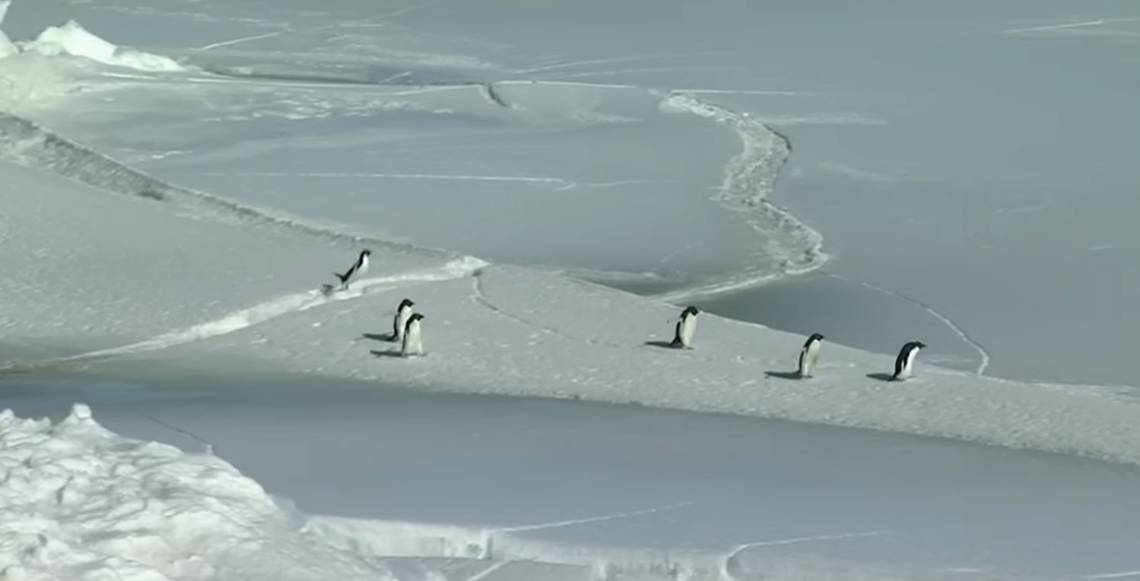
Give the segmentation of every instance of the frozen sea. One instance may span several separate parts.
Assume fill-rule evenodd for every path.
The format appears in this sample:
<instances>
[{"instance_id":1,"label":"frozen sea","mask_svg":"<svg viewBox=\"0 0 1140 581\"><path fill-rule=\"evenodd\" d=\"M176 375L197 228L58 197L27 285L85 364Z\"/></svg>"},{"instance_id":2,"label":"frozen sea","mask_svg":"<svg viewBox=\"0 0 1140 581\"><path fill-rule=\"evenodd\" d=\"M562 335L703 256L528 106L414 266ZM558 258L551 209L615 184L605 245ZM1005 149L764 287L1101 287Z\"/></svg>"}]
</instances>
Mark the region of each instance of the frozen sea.
<instances>
[{"instance_id":1,"label":"frozen sea","mask_svg":"<svg viewBox=\"0 0 1140 581\"><path fill-rule=\"evenodd\" d=\"M0 417L0 458L10 470L9 527L0 526L0 572L14 579L161 573L168 578L321 579L302 565L328 556L345 578L444 579L1092 579L1140 577L1133 550L1140 426L1129 337L1140 316L1132 219L1137 182L1140 11L1129 2L736 2L363 2L114 0L18 1L0 6L0 281L0 405L21 417L50 416L55 425ZM68 507L117 487L88 476L151 462L154 454L172 466L139 480L152 508L141 525L112 503L85 515ZM393 305L411 295L428 315L428 357L404 362L384 339ZM245 538L276 539L287 557L278 567L262 553L194 553L218 502L228 507L210 546ZM662 350L680 303L706 308L695 353ZM919 377L901 386L880 381L900 343L916 338L928 343ZM828 335L820 377L804 383L786 378L803 334ZM363 246L375 249L374 270L348 293L318 290ZM147 483L193 472L178 482L202 505L165 510L167 496ZM106 551L53 570L63 546ZM135 445L120 437L171 443L186 452ZM131 528L110 541L84 527ZM169 520L162 551L147 536Z\"/></svg>"},{"instance_id":2,"label":"frozen sea","mask_svg":"<svg viewBox=\"0 0 1140 581\"><path fill-rule=\"evenodd\" d=\"M278 375L166 375L114 370L147 378L134 384L98 376L81 381L49 376L3 381L3 404L25 417L62 417L70 401L89 401L102 425L128 437L157 441L221 457L313 518L313 526L339 530L347 520L372 534L357 534L358 551L386 556L471 557L470 539L486 535L490 562L533 562L564 565L580 580L603 562L614 579L1087 579L1135 576L1139 470L1054 454L1018 451L936 439L794 423L578 402L423 393L355 382L302 380ZM519 573L507 570L492 579L515 579Z\"/></svg>"},{"instance_id":3,"label":"frozen sea","mask_svg":"<svg viewBox=\"0 0 1140 581\"><path fill-rule=\"evenodd\" d=\"M658 2L499 5L485 2L374 3L200 2L193 7L154 0L135 3L16 3L4 25L10 36L23 38L71 17L119 42L177 58L201 71L189 79L125 82L118 91L103 79L89 98L69 98L67 116L40 115L52 126L165 179L263 205L371 229L421 244L458 249L489 259L569 269L631 289L669 289L672 300L699 299L716 312L804 333L820 331L883 353L919 333L930 336L931 354L944 365L1018 379L1128 385L1134 383L1126 340L1140 318L1129 218L1135 213L1138 81L1135 72L1140 19L1129 2L872 2L853 7L834 2L732 2L664 7ZM723 195L741 146L738 134L693 116L660 113L661 94L669 91L745 115L788 137L794 152L782 168L755 168L747 196L765 195L806 224L783 228L773 216L707 200ZM703 298L685 290L731 291L745 283L820 265L816 235L822 236L827 275L793 281L792 306L772 287ZM855 317L849 311L870 293L886 314ZM786 317L770 304L810 316Z\"/></svg>"}]
</instances>

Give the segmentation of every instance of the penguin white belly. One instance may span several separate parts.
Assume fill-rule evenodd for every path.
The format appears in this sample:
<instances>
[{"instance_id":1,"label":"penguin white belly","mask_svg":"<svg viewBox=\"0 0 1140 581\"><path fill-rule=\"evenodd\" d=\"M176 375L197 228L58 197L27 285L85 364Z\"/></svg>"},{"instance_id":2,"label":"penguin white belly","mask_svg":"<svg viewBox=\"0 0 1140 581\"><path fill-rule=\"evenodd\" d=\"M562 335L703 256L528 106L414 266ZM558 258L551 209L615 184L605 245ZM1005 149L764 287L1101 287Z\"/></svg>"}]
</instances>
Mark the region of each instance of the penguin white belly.
<instances>
[{"instance_id":1,"label":"penguin white belly","mask_svg":"<svg viewBox=\"0 0 1140 581\"><path fill-rule=\"evenodd\" d=\"M411 315L412 310L406 307L399 310L395 317L394 326L394 338L397 340L401 340L404 334L404 330Z\"/></svg>"},{"instance_id":2,"label":"penguin white belly","mask_svg":"<svg viewBox=\"0 0 1140 581\"><path fill-rule=\"evenodd\" d=\"M693 340L695 335L696 323L696 317L690 316L685 318L680 322L679 336L681 344L684 348L692 348Z\"/></svg>"},{"instance_id":3,"label":"penguin white belly","mask_svg":"<svg viewBox=\"0 0 1140 581\"><path fill-rule=\"evenodd\" d=\"M820 353L820 346L817 341L802 351L800 356L799 373L802 377L811 377L814 369L818 361Z\"/></svg>"},{"instance_id":4,"label":"penguin white belly","mask_svg":"<svg viewBox=\"0 0 1140 581\"><path fill-rule=\"evenodd\" d=\"M370 260L368 256L363 256L358 270L357 275L363 275L369 270Z\"/></svg>"},{"instance_id":5,"label":"penguin white belly","mask_svg":"<svg viewBox=\"0 0 1140 581\"><path fill-rule=\"evenodd\" d=\"M423 350L421 326L418 321L413 321L408 324L403 338L402 349L403 356L419 355L423 355Z\"/></svg>"},{"instance_id":6,"label":"penguin white belly","mask_svg":"<svg viewBox=\"0 0 1140 581\"><path fill-rule=\"evenodd\" d=\"M901 370L897 375L897 380L902 380L909 379L912 375L914 362L919 350L917 349L912 349L907 355Z\"/></svg>"}]
</instances>

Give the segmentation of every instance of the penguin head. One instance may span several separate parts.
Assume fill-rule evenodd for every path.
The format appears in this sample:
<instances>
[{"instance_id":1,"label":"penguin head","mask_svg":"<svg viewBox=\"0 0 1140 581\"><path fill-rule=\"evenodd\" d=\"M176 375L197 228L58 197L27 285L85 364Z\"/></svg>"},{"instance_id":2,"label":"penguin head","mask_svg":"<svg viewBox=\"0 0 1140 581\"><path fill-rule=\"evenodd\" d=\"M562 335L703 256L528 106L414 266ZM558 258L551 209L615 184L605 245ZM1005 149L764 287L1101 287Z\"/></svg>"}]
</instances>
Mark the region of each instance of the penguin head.
<instances>
[{"instance_id":1,"label":"penguin head","mask_svg":"<svg viewBox=\"0 0 1140 581\"><path fill-rule=\"evenodd\" d=\"M417 322L422 320L426 317L423 315L419 313L415 313L409 318L409 322L413 322L413 321Z\"/></svg>"},{"instance_id":2,"label":"penguin head","mask_svg":"<svg viewBox=\"0 0 1140 581\"><path fill-rule=\"evenodd\" d=\"M412 300L405 298L400 303L398 308L401 309L413 307L416 304Z\"/></svg>"},{"instance_id":3,"label":"penguin head","mask_svg":"<svg viewBox=\"0 0 1140 581\"><path fill-rule=\"evenodd\" d=\"M360 254L361 257L369 257L371 254L371 250L367 249L364 249Z\"/></svg>"},{"instance_id":4,"label":"penguin head","mask_svg":"<svg viewBox=\"0 0 1140 581\"><path fill-rule=\"evenodd\" d=\"M687 306L683 311L681 316L684 317L690 316L694 316L699 315L700 311L697 307L693 306Z\"/></svg>"},{"instance_id":5,"label":"penguin head","mask_svg":"<svg viewBox=\"0 0 1140 581\"><path fill-rule=\"evenodd\" d=\"M926 344L920 341L916 341L912 343L912 346L917 349L921 349L926 348Z\"/></svg>"},{"instance_id":6,"label":"penguin head","mask_svg":"<svg viewBox=\"0 0 1140 581\"><path fill-rule=\"evenodd\" d=\"M819 333L813 333L809 338L809 342L816 342L821 341L825 339L825 336Z\"/></svg>"}]
</instances>

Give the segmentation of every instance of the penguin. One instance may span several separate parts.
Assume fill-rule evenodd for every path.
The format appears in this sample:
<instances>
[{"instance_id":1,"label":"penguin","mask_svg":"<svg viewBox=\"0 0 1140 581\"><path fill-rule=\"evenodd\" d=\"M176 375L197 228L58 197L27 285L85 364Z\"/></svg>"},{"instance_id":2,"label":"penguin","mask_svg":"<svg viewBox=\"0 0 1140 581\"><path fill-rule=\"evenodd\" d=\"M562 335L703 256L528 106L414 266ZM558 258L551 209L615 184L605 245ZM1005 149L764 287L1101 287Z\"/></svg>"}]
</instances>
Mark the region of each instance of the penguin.
<instances>
[{"instance_id":1,"label":"penguin","mask_svg":"<svg viewBox=\"0 0 1140 581\"><path fill-rule=\"evenodd\" d=\"M817 333L813 333L807 340L803 346L799 355L798 374L800 378L807 378L811 377L814 368L819 358L822 341L826 338L821 334Z\"/></svg>"},{"instance_id":2,"label":"penguin","mask_svg":"<svg viewBox=\"0 0 1140 581\"><path fill-rule=\"evenodd\" d=\"M697 316L700 312L698 308L694 306L688 306L682 312L679 320L676 325L675 332L675 336L672 345L679 348L692 349L692 344L696 328Z\"/></svg>"},{"instance_id":3,"label":"penguin","mask_svg":"<svg viewBox=\"0 0 1140 581\"><path fill-rule=\"evenodd\" d=\"M921 349L927 347L923 342L913 341L903 345L896 359L895 364L894 373L891 379L894 381L901 381L909 378L913 375L914 362L917 355Z\"/></svg>"},{"instance_id":4,"label":"penguin","mask_svg":"<svg viewBox=\"0 0 1140 581\"><path fill-rule=\"evenodd\" d=\"M337 278L341 281L341 290L347 289L350 281L355 277L363 274L368 271L371 251L366 249L361 252L356 261L344 274L334 273Z\"/></svg>"},{"instance_id":5,"label":"penguin","mask_svg":"<svg viewBox=\"0 0 1140 581\"><path fill-rule=\"evenodd\" d=\"M400 303L397 309L393 322L393 326L392 341L399 341L402 339L405 326L409 318L413 312L412 307L416 304L409 299L405 298Z\"/></svg>"},{"instance_id":6,"label":"penguin","mask_svg":"<svg viewBox=\"0 0 1140 581\"><path fill-rule=\"evenodd\" d=\"M414 313L407 320L404 331L401 352L404 357L409 357L415 355L424 355L422 340L421 322L424 318L423 314Z\"/></svg>"}]
</instances>

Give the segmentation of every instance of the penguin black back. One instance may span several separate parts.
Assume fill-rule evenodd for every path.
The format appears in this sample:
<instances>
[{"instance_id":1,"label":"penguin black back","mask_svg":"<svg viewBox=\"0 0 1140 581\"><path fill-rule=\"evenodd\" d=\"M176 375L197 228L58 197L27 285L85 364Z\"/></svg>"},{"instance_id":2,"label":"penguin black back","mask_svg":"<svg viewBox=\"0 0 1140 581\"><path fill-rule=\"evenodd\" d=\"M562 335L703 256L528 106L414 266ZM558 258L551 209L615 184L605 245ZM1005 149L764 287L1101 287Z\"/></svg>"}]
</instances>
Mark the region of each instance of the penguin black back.
<instances>
[{"instance_id":1,"label":"penguin black back","mask_svg":"<svg viewBox=\"0 0 1140 581\"><path fill-rule=\"evenodd\" d=\"M814 333L808 337L803 346L805 348L809 347L812 343L824 340L825 336L819 333Z\"/></svg>"},{"instance_id":2,"label":"penguin black back","mask_svg":"<svg viewBox=\"0 0 1140 581\"><path fill-rule=\"evenodd\" d=\"M346 284L351 277L366 264L367 261L371 254L370 248L361 251L353 265L343 274L334 272L334 275L339 279L342 284Z\"/></svg>"},{"instance_id":3,"label":"penguin black back","mask_svg":"<svg viewBox=\"0 0 1140 581\"><path fill-rule=\"evenodd\" d=\"M909 371L906 366L911 362L914 352L927 346L919 341L912 341L903 345L899 353L896 358L893 379L899 379L904 377L906 371Z\"/></svg>"}]
</instances>

